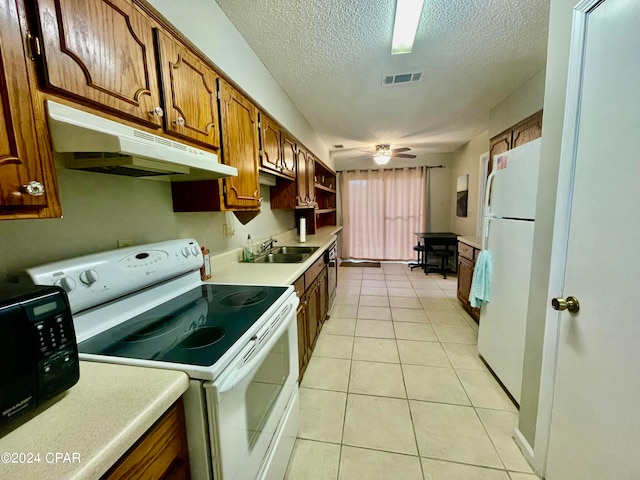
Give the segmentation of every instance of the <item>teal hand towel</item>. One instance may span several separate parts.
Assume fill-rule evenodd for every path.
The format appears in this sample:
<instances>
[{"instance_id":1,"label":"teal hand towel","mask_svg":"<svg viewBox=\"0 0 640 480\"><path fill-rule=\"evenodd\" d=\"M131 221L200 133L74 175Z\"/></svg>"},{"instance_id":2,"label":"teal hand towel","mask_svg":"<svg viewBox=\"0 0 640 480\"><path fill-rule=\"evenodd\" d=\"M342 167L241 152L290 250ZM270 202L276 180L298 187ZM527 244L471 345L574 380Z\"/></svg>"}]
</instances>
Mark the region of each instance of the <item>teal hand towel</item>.
<instances>
[{"instance_id":1,"label":"teal hand towel","mask_svg":"<svg viewBox=\"0 0 640 480\"><path fill-rule=\"evenodd\" d=\"M482 250L477 259L475 266L469 297L470 305L473 307L480 307L485 303L490 302L491 284L491 253L487 250Z\"/></svg>"}]
</instances>

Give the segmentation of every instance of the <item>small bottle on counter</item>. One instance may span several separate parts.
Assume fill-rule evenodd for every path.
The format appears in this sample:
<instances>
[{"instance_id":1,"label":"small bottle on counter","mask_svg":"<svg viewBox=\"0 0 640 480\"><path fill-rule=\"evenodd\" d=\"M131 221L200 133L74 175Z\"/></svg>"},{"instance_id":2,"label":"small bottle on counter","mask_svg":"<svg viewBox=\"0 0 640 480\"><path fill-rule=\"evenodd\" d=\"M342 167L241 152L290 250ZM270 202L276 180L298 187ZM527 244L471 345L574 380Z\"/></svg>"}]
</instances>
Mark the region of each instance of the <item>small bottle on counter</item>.
<instances>
[{"instance_id":1,"label":"small bottle on counter","mask_svg":"<svg viewBox=\"0 0 640 480\"><path fill-rule=\"evenodd\" d=\"M306 218L302 217L300 218L299 235L299 242L301 243L305 243L306 241Z\"/></svg>"},{"instance_id":2,"label":"small bottle on counter","mask_svg":"<svg viewBox=\"0 0 640 480\"><path fill-rule=\"evenodd\" d=\"M201 249L203 257L203 264L201 268L200 267L201 278L203 281L211 279L211 272L210 257L209 250L203 246L201 246Z\"/></svg>"},{"instance_id":3,"label":"small bottle on counter","mask_svg":"<svg viewBox=\"0 0 640 480\"><path fill-rule=\"evenodd\" d=\"M253 242L250 234L248 234L246 242L244 248L244 261L246 262L250 262L252 258L253 252Z\"/></svg>"}]
</instances>

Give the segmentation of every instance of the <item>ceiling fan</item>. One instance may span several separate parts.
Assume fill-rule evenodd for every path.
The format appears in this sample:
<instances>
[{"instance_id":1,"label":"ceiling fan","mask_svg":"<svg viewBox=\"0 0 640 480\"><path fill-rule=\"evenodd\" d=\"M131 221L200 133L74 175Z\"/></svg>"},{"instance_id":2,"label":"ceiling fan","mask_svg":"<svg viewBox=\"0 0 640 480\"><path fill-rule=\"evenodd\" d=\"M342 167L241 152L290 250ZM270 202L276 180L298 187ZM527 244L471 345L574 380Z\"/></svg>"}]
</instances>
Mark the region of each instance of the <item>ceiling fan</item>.
<instances>
[{"instance_id":1,"label":"ceiling fan","mask_svg":"<svg viewBox=\"0 0 640 480\"><path fill-rule=\"evenodd\" d=\"M403 153L411 150L411 149L407 147L403 147L391 149L389 144L379 144L375 146L375 151L371 151L372 156L374 161L379 165L384 165L388 163L390 159L394 157L407 158L416 158L416 155L411 154ZM363 157L355 157L358 158L365 158Z\"/></svg>"}]
</instances>

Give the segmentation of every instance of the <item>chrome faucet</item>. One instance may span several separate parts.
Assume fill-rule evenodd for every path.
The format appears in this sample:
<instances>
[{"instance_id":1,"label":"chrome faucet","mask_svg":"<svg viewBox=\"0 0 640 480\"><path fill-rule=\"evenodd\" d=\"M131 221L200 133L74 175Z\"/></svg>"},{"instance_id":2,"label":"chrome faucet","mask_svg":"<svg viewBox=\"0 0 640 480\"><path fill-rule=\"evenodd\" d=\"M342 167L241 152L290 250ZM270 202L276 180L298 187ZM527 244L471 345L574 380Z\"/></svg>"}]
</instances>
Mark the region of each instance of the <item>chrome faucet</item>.
<instances>
[{"instance_id":1,"label":"chrome faucet","mask_svg":"<svg viewBox=\"0 0 640 480\"><path fill-rule=\"evenodd\" d=\"M262 243L261 246L261 253L263 253L267 251L267 250L272 251L274 247L273 244L278 242L277 241L277 240L271 238L267 241Z\"/></svg>"}]
</instances>

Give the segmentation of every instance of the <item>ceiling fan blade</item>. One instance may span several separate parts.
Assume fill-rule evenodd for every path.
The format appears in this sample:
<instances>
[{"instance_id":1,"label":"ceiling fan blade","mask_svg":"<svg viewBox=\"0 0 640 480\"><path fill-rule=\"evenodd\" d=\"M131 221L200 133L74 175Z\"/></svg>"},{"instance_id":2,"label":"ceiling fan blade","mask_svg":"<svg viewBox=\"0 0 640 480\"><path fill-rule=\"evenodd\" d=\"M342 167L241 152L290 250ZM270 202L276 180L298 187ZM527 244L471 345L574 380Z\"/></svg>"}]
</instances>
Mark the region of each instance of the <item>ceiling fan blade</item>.
<instances>
[{"instance_id":1,"label":"ceiling fan blade","mask_svg":"<svg viewBox=\"0 0 640 480\"><path fill-rule=\"evenodd\" d=\"M371 158L372 156L371 154L369 155L355 157L351 157L346 160L351 160L367 158Z\"/></svg>"},{"instance_id":2,"label":"ceiling fan blade","mask_svg":"<svg viewBox=\"0 0 640 480\"><path fill-rule=\"evenodd\" d=\"M399 147L401 148L397 148L390 150L394 153L399 153L404 152L412 150L411 149L407 147Z\"/></svg>"},{"instance_id":3,"label":"ceiling fan blade","mask_svg":"<svg viewBox=\"0 0 640 480\"><path fill-rule=\"evenodd\" d=\"M393 157L398 158L416 158L416 155L410 154L394 154Z\"/></svg>"}]
</instances>

